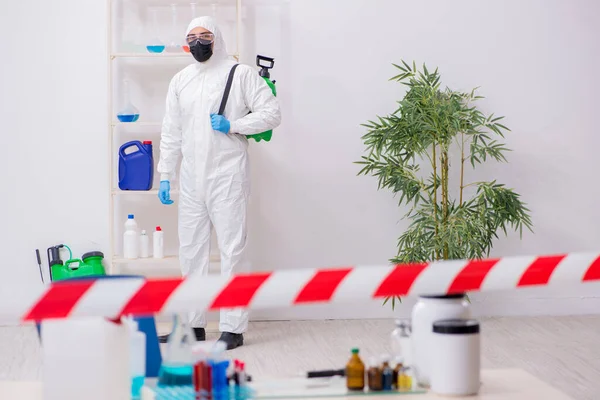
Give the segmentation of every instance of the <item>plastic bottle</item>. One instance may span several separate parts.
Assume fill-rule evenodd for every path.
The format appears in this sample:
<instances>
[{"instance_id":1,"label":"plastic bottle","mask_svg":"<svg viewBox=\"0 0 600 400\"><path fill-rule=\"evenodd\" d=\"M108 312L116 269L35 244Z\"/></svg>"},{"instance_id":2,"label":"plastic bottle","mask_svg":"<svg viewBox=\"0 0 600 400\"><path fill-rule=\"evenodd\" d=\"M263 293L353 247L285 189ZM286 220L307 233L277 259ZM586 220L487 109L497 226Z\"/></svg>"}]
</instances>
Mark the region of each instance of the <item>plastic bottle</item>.
<instances>
[{"instance_id":1,"label":"plastic bottle","mask_svg":"<svg viewBox=\"0 0 600 400\"><path fill-rule=\"evenodd\" d=\"M125 231L123 237L123 245L124 253L123 251L124 258L129 259L137 259L139 254L139 244L138 227L133 214L129 214L127 220L125 224Z\"/></svg>"},{"instance_id":2,"label":"plastic bottle","mask_svg":"<svg viewBox=\"0 0 600 400\"><path fill-rule=\"evenodd\" d=\"M362 361L359 356L359 349L355 347L352 351L352 355L349 361L346 366L346 370L347 388L352 391L363 391L365 384L365 367Z\"/></svg>"},{"instance_id":3,"label":"plastic bottle","mask_svg":"<svg viewBox=\"0 0 600 400\"><path fill-rule=\"evenodd\" d=\"M259 75L265 80L267 84L270 88L274 96L277 96L275 81L270 81L270 74L269 70L273 68L274 64L274 58L258 55L257 56L256 61L256 65L260 67ZM249 139L253 139L257 142L264 140L268 143L272 137L272 130L268 131L251 135L245 135Z\"/></svg>"},{"instance_id":4,"label":"plastic bottle","mask_svg":"<svg viewBox=\"0 0 600 400\"><path fill-rule=\"evenodd\" d=\"M246 379L245 363L241 361L239 363L239 369L238 376L239 386L243 388L245 385L246 387Z\"/></svg>"},{"instance_id":5,"label":"plastic bottle","mask_svg":"<svg viewBox=\"0 0 600 400\"><path fill-rule=\"evenodd\" d=\"M155 231L153 235L153 257L159 259L165 258L164 257L164 235L160 226L157 226Z\"/></svg>"},{"instance_id":6,"label":"plastic bottle","mask_svg":"<svg viewBox=\"0 0 600 400\"><path fill-rule=\"evenodd\" d=\"M227 344L221 341L217 341L212 350L209 359L212 369L212 388L215 398L227 398L229 388L228 383L227 371L229 366L229 361L224 359L224 355L227 348Z\"/></svg>"},{"instance_id":7,"label":"plastic bottle","mask_svg":"<svg viewBox=\"0 0 600 400\"><path fill-rule=\"evenodd\" d=\"M368 377L368 387L370 391L380 391L383 389L382 372L376 359L372 357L369 361L369 368L367 373Z\"/></svg>"},{"instance_id":8,"label":"plastic bottle","mask_svg":"<svg viewBox=\"0 0 600 400\"><path fill-rule=\"evenodd\" d=\"M393 371L389 363L391 358L387 355L383 355L381 359L382 361L382 368L381 366L382 373L383 391L391 391L393 384Z\"/></svg>"},{"instance_id":9,"label":"plastic bottle","mask_svg":"<svg viewBox=\"0 0 600 400\"><path fill-rule=\"evenodd\" d=\"M142 387L144 383L146 372L146 335L138 330L138 322L132 319L128 319L127 324L130 330L130 374L132 382L131 391L132 399L140 399Z\"/></svg>"},{"instance_id":10,"label":"plastic bottle","mask_svg":"<svg viewBox=\"0 0 600 400\"><path fill-rule=\"evenodd\" d=\"M119 165L118 169L119 179L118 185L120 190L124 190L147 191L152 189L154 177L154 167L153 148L152 141L130 141L119 147Z\"/></svg>"},{"instance_id":11,"label":"plastic bottle","mask_svg":"<svg viewBox=\"0 0 600 400\"><path fill-rule=\"evenodd\" d=\"M150 244L149 237L146 231L142 229L140 237L140 257L143 258L148 258L149 256L150 249L149 248Z\"/></svg>"}]
</instances>

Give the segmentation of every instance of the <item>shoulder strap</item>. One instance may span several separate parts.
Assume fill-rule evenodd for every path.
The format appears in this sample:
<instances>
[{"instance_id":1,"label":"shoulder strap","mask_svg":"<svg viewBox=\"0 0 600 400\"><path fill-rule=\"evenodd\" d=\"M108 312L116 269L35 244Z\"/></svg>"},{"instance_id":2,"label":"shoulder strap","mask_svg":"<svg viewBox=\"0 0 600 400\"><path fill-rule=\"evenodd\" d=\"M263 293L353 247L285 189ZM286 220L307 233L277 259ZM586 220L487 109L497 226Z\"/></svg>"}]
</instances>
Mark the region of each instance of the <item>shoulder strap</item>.
<instances>
[{"instance_id":1,"label":"shoulder strap","mask_svg":"<svg viewBox=\"0 0 600 400\"><path fill-rule=\"evenodd\" d=\"M239 64L235 64L231 69L229 73L228 79L226 85L222 100L220 106L218 114L223 115L227 103L231 88L234 75L235 71Z\"/></svg>"}]
</instances>

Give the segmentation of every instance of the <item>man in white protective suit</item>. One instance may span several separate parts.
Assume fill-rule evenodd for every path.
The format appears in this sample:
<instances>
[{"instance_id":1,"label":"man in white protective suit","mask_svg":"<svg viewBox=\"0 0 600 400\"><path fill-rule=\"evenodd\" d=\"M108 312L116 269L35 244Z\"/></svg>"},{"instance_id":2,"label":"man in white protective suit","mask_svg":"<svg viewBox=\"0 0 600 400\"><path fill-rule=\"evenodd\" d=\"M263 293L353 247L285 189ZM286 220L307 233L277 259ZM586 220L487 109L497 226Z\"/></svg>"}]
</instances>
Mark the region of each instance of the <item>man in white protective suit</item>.
<instances>
[{"instance_id":1,"label":"man in white protective suit","mask_svg":"<svg viewBox=\"0 0 600 400\"><path fill-rule=\"evenodd\" d=\"M179 257L183 275L194 274L208 275L211 231L214 225L221 255L221 274L228 276L240 268L246 244L247 205L250 191L249 179L248 142L246 136L277 128L281 119L278 101L267 84L251 66L239 65L235 71L224 115L217 114L234 61L229 60L223 38L213 18L201 17L193 20L188 27L186 37L191 53L197 62L185 68L174 76L168 90L165 115L162 127L158 169L160 180L159 198L163 204L173 204L170 195L170 182L174 178L181 151L179 210ZM243 335L248 325L248 314L243 310L221 310L219 329L221 333L220 340L226 342L229 350L243 345ZM205 340L206 319L203 313L191 313L190 322L198 340ZM167 341L163 335L161 341Z\"/></svg>"}]
</instances>

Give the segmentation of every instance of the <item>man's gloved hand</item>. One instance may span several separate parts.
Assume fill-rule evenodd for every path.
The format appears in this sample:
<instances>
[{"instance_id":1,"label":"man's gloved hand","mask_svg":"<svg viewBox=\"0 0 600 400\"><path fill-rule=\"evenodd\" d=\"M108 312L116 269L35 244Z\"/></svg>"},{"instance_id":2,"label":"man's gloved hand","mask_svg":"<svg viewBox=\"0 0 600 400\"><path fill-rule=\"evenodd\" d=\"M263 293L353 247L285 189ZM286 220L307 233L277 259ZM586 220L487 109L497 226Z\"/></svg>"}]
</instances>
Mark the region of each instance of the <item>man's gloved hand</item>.
<instances>
[{"instance_id":1,"label":"man's gloved hand","mask_svg":"<svg viewBox=\"0 0 600 400\"><path fill-rule=\"evenodd\" d=\"M211 119L212 128L217 131L219 131L223 133L228 134L230 130L230 123L224 116L217 114L212 114L210 115Z\"/></svg>"},{"instance_id":2,"label":"man's gloved hand","mask_svg":"<svg viewBox=\"0 0 600 400\"><path fill-rule=\"evenodd\" d=\"M173 202L170 198L170 182L167 180L165 180L160 182L160 184L158 196L162 204L168 205L173 204Z\"/></svg>"}]
</instances>

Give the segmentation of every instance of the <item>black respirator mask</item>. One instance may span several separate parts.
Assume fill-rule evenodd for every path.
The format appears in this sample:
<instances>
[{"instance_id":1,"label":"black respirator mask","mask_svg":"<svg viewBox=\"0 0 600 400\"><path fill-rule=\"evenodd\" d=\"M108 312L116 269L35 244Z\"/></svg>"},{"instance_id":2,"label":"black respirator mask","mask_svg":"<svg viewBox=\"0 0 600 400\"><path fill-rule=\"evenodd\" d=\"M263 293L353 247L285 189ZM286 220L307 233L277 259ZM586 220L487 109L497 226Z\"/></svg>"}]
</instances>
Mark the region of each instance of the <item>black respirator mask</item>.
<instances>
[{"instance_id":1,"label":"black respirator mask","mask_svg":"<svg viewBox=\"0 0 600 400\"><path fill-rule=\"evenodd\" d=\"M201 40L196 40L190 44L190 52L193 56L198 62L204 62L210 59L213 54L212 46L213 42L206 44L201 43Z\"/></svg>"}]
</instances>

